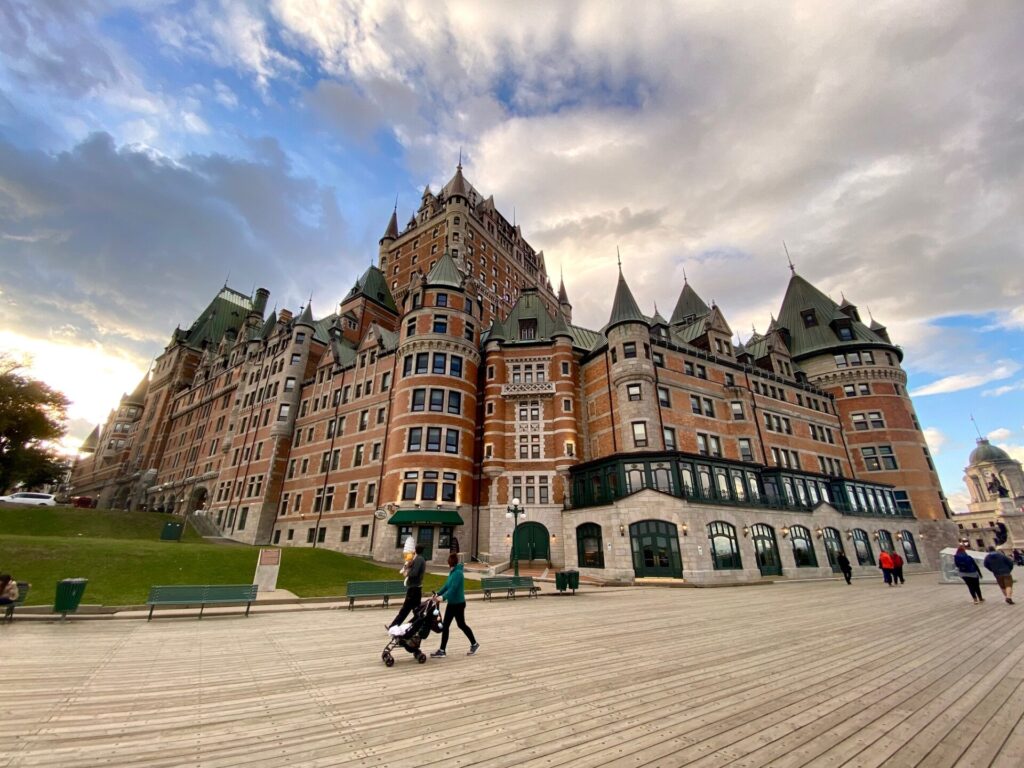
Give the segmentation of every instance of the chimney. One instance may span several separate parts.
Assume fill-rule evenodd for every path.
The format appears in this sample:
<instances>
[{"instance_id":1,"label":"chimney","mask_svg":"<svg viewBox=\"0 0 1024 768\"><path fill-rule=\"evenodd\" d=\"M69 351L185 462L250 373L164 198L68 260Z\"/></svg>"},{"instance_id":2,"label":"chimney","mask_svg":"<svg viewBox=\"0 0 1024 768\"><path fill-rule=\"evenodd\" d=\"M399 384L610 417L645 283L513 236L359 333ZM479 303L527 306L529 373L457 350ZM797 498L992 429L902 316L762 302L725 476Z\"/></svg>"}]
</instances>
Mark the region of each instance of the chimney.
<instances>
[{"instance_id":1,"label":"chimney","mask_svg":"<svg viewBox=\"0 0 1024 768\"><path fill-rule=\"evenodd\" d=\"M263 317L270 294L269 290L264 288L258 288L255 293L252 311L253 313Z\"/></svg>"}]
</instances>

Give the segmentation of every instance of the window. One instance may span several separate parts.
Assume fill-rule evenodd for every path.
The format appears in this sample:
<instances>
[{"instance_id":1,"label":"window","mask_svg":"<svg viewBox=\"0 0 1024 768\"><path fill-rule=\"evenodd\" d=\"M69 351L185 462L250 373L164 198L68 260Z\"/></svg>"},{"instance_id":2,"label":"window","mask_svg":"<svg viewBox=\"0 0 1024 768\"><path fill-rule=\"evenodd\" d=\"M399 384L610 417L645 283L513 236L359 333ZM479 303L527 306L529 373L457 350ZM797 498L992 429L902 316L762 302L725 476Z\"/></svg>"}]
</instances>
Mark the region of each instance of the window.
<instances>
[{"instance_id":1,"label":"window","mask_svg":"<svg viewBox=\"0 0 1024 768\"><path fill-rule=\"evenodd\" d=\"M690 398L691 408L692 412L700 416L702 412L700 397L691 394Z\"/></svg>"},{"instance_id":2,"label":"window","mask_svg":"<svg viewBox=\"0 0 1024 768\"><path fill-rule=\"evenodd\" d=\"M745 416L742 401L732 401L730 404L731 413L734 420L744 420Z\"/></svg>"},{"instance_id":3,"label":"window","mask_svg":"<svg viewBox=\"0 0 1024 768\"><path fill-rule=\"evenodd\" d=\"M455 429L447 429L446 432L445 453L458 454L459 434L459 430Z\"/></svg>"},{"instance_id":4,"label":"window","mask_svg":"<svg viewBox=\"0 0 1024 768\"><path fill-rule=\"evenodd\" d=\"M290 411L290 404L281 404L279 407L278 421L284 421L288 419Z\"/></svg>"},{"instance_id":5,"label":"window","mask_svg":"<svg viewBox=\"0 0 1024 768\"><path fill-rule=\"evenodd\" d=\"M742 461L750 462L754 461L754 459L752 451L751 440L747 438L740 438L738 441L739 453Z\"/></svg>"},{"instance_id":6,"label":"window","mask_svg":"<svg viewBox=\"0 0 1024 768\"><path fill-rule=\"evenodd\" d=\"M293 353L290 358L290 364L295 365L299 364L301 360L301 353Z\"/></svg>"},{"instance_id":7,"label":"window","mask_svg":"<svg viewBox=\"0 0 1024 768\"><path fill-rule=\"evenodd\" d=\"M646 422L633 422L632 425L633 438L635 447L646 447L648 444L646 428Z\"/></svg>"},{"instance_id":8,"label":"window","mask_svg":"<svg viewBox=\"0 0 1024 768\"><path fill-rule=\"evenodd\" d=\"M362 524L360 527L360 538L366 538L369 534L369 524Z\"/></svg>"},{"instance_id":9,"label":"window","mask_svg":"<svg viewBox=\"0 0 1024 768\"><path fill-rule=\"evenodd\" d=\"M430 389L430 395L429 410L433 412L444 412L445 391L441 389Z\"/></svg>"},{"instance_id":10,"label":"window","mask_svg":"<svg viewBox=\"0 0 1024 768\"><path fill-rule=\"evenodd\" d=\"M622 347L623 351L623 358L626 359L637 358L636 342L625 342Z\"/></svg>"},{"instance_id":11,"label":"window","mask_svg":"<svg viewBox=\"0 0 1024 768\"><path fill-rule=\"evenodd\" d=\"M408 430L407 447L407 451L417 451L421 450L422 436L422 427L415 427Z\"/></svg>"},{"instance_id":12,"label":"window","mask_svg":"<svg viewBox=\"0 0 1024 768\"><path fill-rule=\"evenodd\" d=\"M715 414L713 401L709 398L704 397L706 398L702 398L704 415L709 417L714 418Z\"/></svg>"},{"instance_id":13,"label":"window","mask_svg":"<svg viewBox=\"0 0 1024 768\"><path fill-rule=\"evenodd\" d=\"M564 377L570 375L570 364L567 362L561 362L561 373Z\"/></svg>"},{"instance_id":14,"label":"window","mask_svg":"<svg viewBox=\"0 0 1024 768\"><path fill-rule=\"evenodd\" d=\"M670 393L667 387L658 386L657 389L659 405L663 407L671 407L671 402Z\"/></svg>"},{"instance_id":15,"label":"window","mask_svg":"<svg viewBox=\"0 0 1024 768\"><path fill-rule=\"evenodd\" d=\"M718 521L708 524L708 534L714 570L742 569L742 565L734 526L726 522Z\"/></svg>"},{"instance_id":16,"label":"window","mask_svg":"<svg viewBox=\"0 0 1024 768\"><path fill-rule=\"evenodd\" d=\"M898 469L897 463L891 446L883 446L873 447L862 447L861 451L867 471L885 471Z\"/></svg>"},{"instance_id":17,"label":"window","mask_svg":"<svg viewBox=\"0 0 1024 768\"><path fill-rule=\"evenodd\" d=\"M653 352L653 362L656 367L665 367L664 356L661 352L657 352Z\"/></svg>"},{"instance_id":18,"label":"window","mask_svg":"<svg viewBox=\"0 0 1024 768\"><path fill-rule=\"evenodd\" d=\"M397 528L395 548L401 550L404 546L405 539L412 536L412 526L400 525Z\"/></svg>"},{"instance_id":19,"label":"window","mask_svg":"<svg viewBox=\"0 0 1024 768\"><path fill-rule=\"evenodd\" d=\"M805 326L805 328L813 327L818 325L818 321L814 309L802 311L801 316Z\"/></svg>"},{"instance_id":20,"label":"window","mask_svg":"<svg viewBox=\"0 0 1024 768\"><path fill-rule=\"evenodd\" d=\"M415 412L420 411L424 411L425 409L426 390L424 389L418 388L413 390L411 401L411 411Z\"/></svg>"},{"instance_id":21,"label":"window","mask_svg":"<svg viewBox=\"0 0 1024 768\"><path fill-rule=\"evenodd\" d=\"M449 374L453 376L461 378L463 369L463 359L461 356L453 355L451 357Z\"/></svg>"},{"instance_id":22,"label":"window","mask_svg":"<svg viewBox=\"0 0 1024 768\"><path fill-rule=\"evenodd\" d=\"M790 537L792 542L794 558L797 567L817 567L818 564L809 529L803 526L795 525L790 528Z\"/></svg>"},{"instance_id":23,"label":"window","mask_svg":"<svg viewBox=\"0 0 1024 768\"><path fill-rule=\"evenodd\" d=\"M436 297L436 306L441 307L448 307L448 298L447 294L443 293L439 293Z\"/></svg>"},{"instance_id":24,"label":"window","mask_svg":"<svg viewBox=\"0 0 1024 768\"><path fill-rule=\"evenodd\" d=\"M449 391L447 401L447 409L448 413L457 414L461 414L461 393L454 391Z\"/></svg>"},{"instance_id":25,"label":"window","mask_svg":"<svg viewBox=\"0 0 1024 768\"><path fill-rule=\"evenodd\" d=\"M341 536L341 542L348 542L350 539L351 525L344 525L342 529Z\"/></svg>"},{"instance_id":26,"label":"window","mask_svg":"<svg viewBox=\"0 0 1024 768\"><path fill-rule=\"evenodd\" d=\"M677 450L676 429L669 427L663 428L665 448L667 450Z\"/></svg>"},{"instance_id":27,"label":"window","mask_svg":"<svg viewBox=\"0 0 1024 768\"><path fill-rule=\"evenodd\" d=\"M442 334L447 333L448 327L448 319L446 315L434 315L432 329L433 333Z\"/></svg>"},{"instance_id":28,"label":"window","mask_svg":"<svg viewBox=\"0 0 1024 768\"><path fill-rule=\"evenodd\" d=\"M627 396L629 401L639 401L642 399L641 394L641 384L627 384Z\"/></svg>"},{"instance_id":29,"label":"window","mask_svg":"<svg viewBox=\"0 0 1024 768\"><path fill-rule=\"evenodd\" d=\"M431 370L432 374L445 374L447 366L447 355L444 353L433 353L433 362Z\"/></svg>"},{"instance_id":30,"label":"window","mask_svg":"<svg viewBox=\"0 0 1024 768\"><path fill-rule=\"evenodd\" d=\"M286 377L284 385L284 392L290 392L294 390L296 382L296 377Z\"/></svg>"},{"instance_id":31,"label":"window","mask_svg":"<svg viewBox=\"0 0 1024 768\"><path fill-rule=\"evenodd\" d=\"M437 427L427 427L427 433L426 450L433 452L440 452L441 448L441 428Z\"/></svg>"},{"instance_id":32,"label":"window","mask_svg":"<svg viewBox=\"0 0 1024 768\"><path fill-rule=\"evenodd\" d=\"M537 321L534 319L522 319L518 321L519 339L522 340L532 340L536 339L537 329Z\"/></svg>"}]
</instances>

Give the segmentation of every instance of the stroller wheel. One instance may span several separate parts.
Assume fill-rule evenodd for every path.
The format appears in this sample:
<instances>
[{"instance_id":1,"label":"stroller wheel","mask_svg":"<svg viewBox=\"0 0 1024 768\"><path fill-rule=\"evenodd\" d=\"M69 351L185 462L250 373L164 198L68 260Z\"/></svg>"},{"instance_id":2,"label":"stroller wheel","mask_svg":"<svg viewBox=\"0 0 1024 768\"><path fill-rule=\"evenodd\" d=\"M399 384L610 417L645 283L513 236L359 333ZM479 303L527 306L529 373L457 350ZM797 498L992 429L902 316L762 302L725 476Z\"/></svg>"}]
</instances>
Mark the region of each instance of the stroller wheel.
<instances>
[{"instance_id":1,"label":"stroller wheel","mask_svg":"<svg viewBox=\"0 0 1024 768\"><path fill-rule=\"evenodd\" d=\"M418 653L416 657L417 661L421 664L425 663L427 659L426 655L422 653Z\"/></svg>"},{"instance_id":2,"label":"stroller wheel","mask_svg":"<svg viewBox=\"0 0 1024 768\"><path fill-rule=\"evenodd\" d=\"M382 659L386 665L386 666L391 667L394 663L394 658L389 652L385 651L382 655Z\"/></svg>"}]
</instances>

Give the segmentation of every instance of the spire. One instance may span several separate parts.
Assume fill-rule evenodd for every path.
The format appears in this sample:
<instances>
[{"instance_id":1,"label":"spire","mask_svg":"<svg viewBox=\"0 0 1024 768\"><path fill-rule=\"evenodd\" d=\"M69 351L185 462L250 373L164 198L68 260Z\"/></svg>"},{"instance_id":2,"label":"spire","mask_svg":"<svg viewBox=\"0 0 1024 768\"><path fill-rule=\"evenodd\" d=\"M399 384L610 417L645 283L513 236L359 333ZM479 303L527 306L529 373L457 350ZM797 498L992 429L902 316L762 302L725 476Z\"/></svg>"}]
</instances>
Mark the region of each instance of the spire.
<instances>
[{"instance_id":1,"label":"spire","mask_svg":"<svg viewBox=\"0 0 1024 768\"><path fill-rule=\"evenodd\" d=\"M397 212L397 197L396 199L396 203L384 234L380 241L382 245L385 240L392 240L397 239L399 232L398 233Z\"/></svg>"},{"instance_id":2,"label":"spire","mask_svg":"<svg viewBox=\"0 0 1024 768\"><path fill-rule=\"evenodd\" d=\"M795 275L795 267L791 259L788 249L784 240L783 239L784 252L785 250L788 265L791 271L791 274Z\"/></svg>"},{"instance_id":3,"label":"spire","mask_svg":"<svg viewBox=\"0 0 1024 768\"><path fill-rule=\"evenodd\" d=\"M671 324L677 324L686 322L709 313L710 309L689 284L684 275L684 285L671 316Z\"/></svg>"},{"instance_id":4,"label":"spire","mask_svg":"<svg viewBox=\"0 0 1024 768\"><path fill-rule=\"evenodd\" d=\"M567 296L567 292L564 284L564 280L560 273L560 282L558 292L558 300L560 305L566 305L570 303Z\"/></svg>"},{"instance_id":5,"label":"spire","mask_svg":"<svg viewBox=\"0 0 1024 768\"><path fill-rule=\"evenodd\" d=\"M554 319L553 329L551 333L551 338L564 337L572 339L572 335L565 318L561 312L555 312Z\"/></svg>"},{"instance_id":6,"label":"spire","mask_svg":"<svg viewBox=\"0 0 1024 768\"><path fill-rule=\"evenodd\" d=\"M461 156L460 150L460 161L457 167L456 172L451 181L447 184L445 188L448 197L452 197L456 196L463 197L468 197L467 186L462 173Z\"/></svg>"},{"instance_id":7,"label":"spire","mask_svg":"<svg viewBox=\"0 0 1024 768\"><path fill-rule=\"evenodd\" d=\"M495 316L488 331L487 341L507 341L507 334L503 324L499 318Z\"/></svg>"},{"instance_id":8,"label":"spire","mask_svg":"<svg viewBox=\"0 0 1024 768\"><path fill-rule=\"evenodd\" d=\"M277 320L276 309L271 312L261 330L261 338L265 340L271 337L277 324Z\"/></svg>"},{"instance_id":9,"label":"spire","mask_svg":"<svg viewBox=\"0 0 1024 768\"><path fill-rule=\"evenodd\" d=\"M304 325L311 328L315 327L311 307L311 298L305 307L295 325Z\"/></svg>"},{"instance_id":10,"label":"spire","mask_svg":"<svg viewBox=\"0 0 1024 768\"><path fill-rule=\"evenodd\" d=\"M640 310L626 282L621 270L621 257L619 263L619 275L610 318L605 329L607 331L617 324L635 322L647 325L647 320Z\"/></svg>"},{"instance_id":11,"label":"spire","mask_svg":"<svg viewBox=\"0 0 1024 768\"><path fill-rule=\"evenodd\" d=\"M660 313L657 306L656 301L654 307L655 311L652 320L652 325L668 326L668 322Z\"/></svg>"}]
</instances>

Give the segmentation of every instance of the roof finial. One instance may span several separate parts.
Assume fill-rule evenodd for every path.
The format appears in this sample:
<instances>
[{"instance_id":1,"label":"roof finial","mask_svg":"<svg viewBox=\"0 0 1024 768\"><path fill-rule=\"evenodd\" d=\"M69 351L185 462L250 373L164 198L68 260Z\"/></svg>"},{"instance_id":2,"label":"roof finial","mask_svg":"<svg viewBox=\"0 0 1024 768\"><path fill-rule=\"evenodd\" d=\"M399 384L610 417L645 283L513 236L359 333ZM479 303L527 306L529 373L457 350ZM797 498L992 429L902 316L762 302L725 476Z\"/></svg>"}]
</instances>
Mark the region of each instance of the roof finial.
<instances>
[{"instance_id":1,"label":"roof finial","mask_svg":"<svg viewBox=\"0 0 1024 768\"><path fill-rule=\"evenodd\" d=\"M684 285L688 283L688 279L686 271L685 266L683 266L684 284Z\"/></svg>"},{"instance_id":2,"label":"roof finial","mask_svg":"<svg viewBox=\"0 0 1024 768\"><path fill-rule=\"evenodd\" d=\"M784 240L783 239L783 244L784 248L787 258L788 265L791 271L791 273L795 275L795 267L791 259L788 249Z\"/></svg>"},{"instance_id":3,"label":"roof finial","mask_svg":"<svg viewBox=\"0 0 1024 768\"><path fill-rule=\"evenodd\" d=\"M397 214L397 205L399 194L396 192L395 202L393 211Z\"/></svg>"},{"instance_id":4,"label":"roof finial","mask_svg":"<svg viewBox=\"0 0 1024 768\"><path fill-rule=\"evenodd\" d=\"M516 225L516 208L517 207L513 206L513 227L517 226Z\"/></svg>"},{"instance_id":5,"label":"roof finial","mask_svg":"<svg viewBox=\"0 0 1024 768\"><path fill-rule=\"evenodd\" d=\"M228 270L224 283L223 288L227 288L230 277L231 272Z\"/></svg>"},{"instance_id":6,"label":"roof finial","mask_svg":"<svg viewBox=\"0 0 1024 768\"><path fill-rule=\"evenodd\" d=\"M617 261L620 274L620 276L622 272L621 265L621 255L618 244L616 247L617 257Z\"/></svg>"},{"instance_id":7,"label":"roof finial","mask_svg":"<svg viewBox=\"0 0 1024 768\"><path fill-rule=\"evenodd\" d=\"M981 433L973 414L971 414L970 419L974 425L979 439L980 440L984 439Z\"/></svg>"},{"instance_id":8,"label":"roof finial","mask_svg":"<svg viewBox=\"0 0 1024 768\"><path fill-rule=\"evenodd\" d=\"M459 159L457 167L459 171L460 170L462 169L462 148L460 145L459 154Z\"/></svg>"},{"instance_id":9,"label":"roof finial","mask_svg":"<svg viewBox=\"0 0 1024 768\"><path fill-rule=\"evenodd\" d=\"M866 306L869 315L869 319L874 323L874 319L870 309L870 306Z\"/></svg>"}]
</instances>

